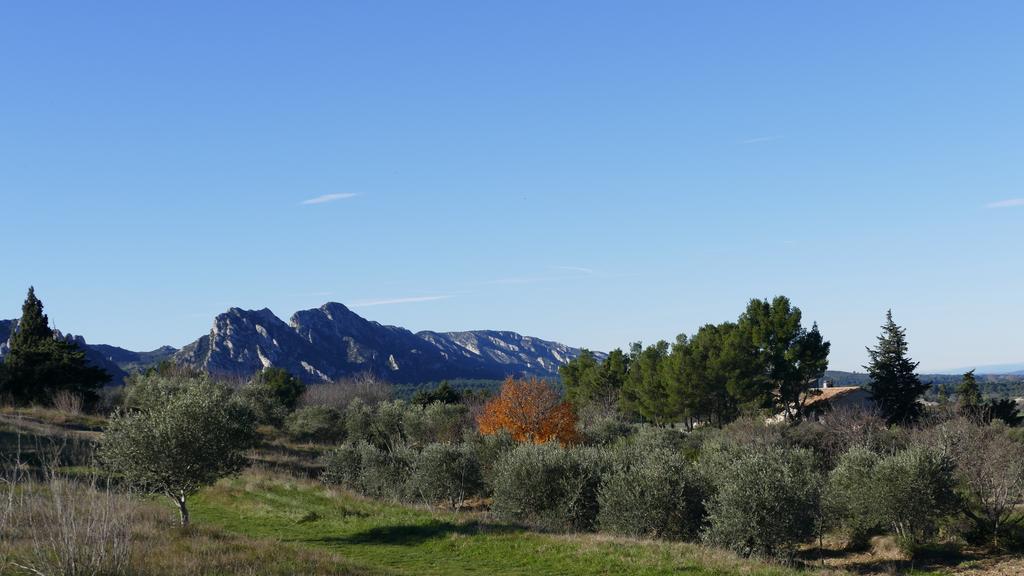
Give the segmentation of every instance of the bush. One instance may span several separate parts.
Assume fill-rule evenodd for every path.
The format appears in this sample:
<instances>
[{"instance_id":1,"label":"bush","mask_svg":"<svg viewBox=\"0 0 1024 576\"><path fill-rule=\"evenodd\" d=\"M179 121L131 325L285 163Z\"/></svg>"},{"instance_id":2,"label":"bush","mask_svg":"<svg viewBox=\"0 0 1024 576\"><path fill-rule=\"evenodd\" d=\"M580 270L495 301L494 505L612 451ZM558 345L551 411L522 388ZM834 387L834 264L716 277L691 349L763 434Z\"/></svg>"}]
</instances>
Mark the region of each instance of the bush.
<instances>
[{"instance_id":1,"label":"bush","mask_svg":"<svg viewBox=\"0 0 1024 576\"><path fill-rule=\"evenodd\" d=\"M416 454L405 446L397 446L395 450L388 452L364 441L353 443L348 443L328 453L323 459L324 470L322 479L325 483L339 485L367 496L398 501L405 500L409 496L408 481L414 469Z\"/></svg>"},{"instance_id":2,"label":"bush","mask_svg":"<svg viewBox=\"0 0 1024 576\"><path fill-rule=\"evenodd\" d=\"M880 458L876 453L864 447L857 446L852 448L840 457L837 467L830 473L824 498L826 515L844 534L851 548L864 548L868 543L870 536L880 528L880 522L872 474Z\"/></svg>"},{"instance_id":3,"label":"bush","mask_svg":"<svg viewBox=\"0 0 1024 576\"><path fill-rule=\"evenodd\" d=\"M692 539L698 534L705 517L704 499L707 495L707 488L701 477L681 452L662 449L651 451L639 450L631 446L624 446L612 457L610 467L604 476L599 492L599 524L602 530L630 536L682 539Z\"/></svg>"},{"instance_id":4,"label":"bush","mask_svg":"<svg viewBox=\"0 0 1024 576\"><path fill-rule=\"evenodd\" d=\"M444 442L454 442L460 439L464 430L470 423L467 408L460 404L451 404L439 402L435 402L424 406L413 404L404 404L405 411L402 428L405 436L411 444L424 446L431 443Z\"/></svg>"},{"instance_id":5,"label":"bush","mask_svg":"<svg viewBox=\"0 0 1024 576\"><path fill-rule=\"evenodd\" d=\"M124 387L123 406L128 409L146 411L158 408L164 405L171 398L178 395L190 387L210 385L211 381L206 374L189 374L179 371L168 370L166 373L154 371L131 376Z\"/></svg>"},{"instance_id":6,"label":"bush","mask_svg":"<svg viewBox=\"0 0 1024 576\"><path fill-rule=\"evenodd\" d=\"M324 483L331 485L338 485L353 491L362 491L360 482L362 466L362 457L363 443L346 443L329 452L322 457L323 472L321 478Z\"/></svg>"},{"instance_id":7,"label":"bush","mask_svg":"<svg viewBox=\"0 0 1024 576\"><path fill-rule=\"evenodd\" d=\"M345 436L345 423L341 413L332 407L324 406L308 406L296 410L285 419L284 429L288 437L292 440L300 442L310 442L333 443L343 440Z\"/></svg>"},{"instance_id":8,"label":"bush","mask_svg":"<svg viewBox=\"0 0 1024 576\"><path fill-rule=\"evenodd\" d=\"M481 474L484 484L483 489L486 496L493 492L498 463L503 457L514 449L519 444L507 433L500 433L492 435L482 435L474 431L467 431L464 435L464 442L477 454L477 459L480 464Z\"/></svg>"},{"instance_id":9,"label":"bush","mask_svg":"<svg viewBox=\"0 0 1024 576\"><path fill-rule=\"evenodd\" d=\"M305 385L299 380L281 368L268 368L259 373L240 390L240 396L253 413L258 423L280 426L289 413L293 411L305 389Z\"/></svg>"},{"instance_id":10,"label":"bush","mask_svg":"<svg viewBox=\"0 0 1024 576\"><path fill-rule=\"evenodd\" d=\"M954 491L953 466L951 459L938 450L921 446L913 446L882 457L864 447L855 447L843 455L838 466L830 475L826 499L826 504L831 516L846 533L853 545L863 545L874 531L885 530L895 535L900 545L905 551L912 552L936 532L939 520L953 510L957 502Z\"/></svg>"},{"instance_id":11,"label":"bush","mask_svg":"<svg viewBox=\"0 0 1024 576\"><path fill-rule=\"evenodd\" d=\"M1006 530L1020 525L1024 519L1017 511L1024 502L1024 446L1010 437L1005 425L977 426L963 421L950 424L953 438L952 453L957 465L956 476L965 514L974 524L976 535L987 539L996 547L1002 546L1001 537Z\"/></svg>"},{"instance_id":12,"label":"bush","mask_svg":"<svg viewBox=\"0 0 1024 576\"><path fill-rule=\"evenodd\" d=\"M389 384L368 373L362 373L355 376L330 383L311 385L307 387L299 402L302 406L320 405L332 407L344 412L353 401L358 399L368 406L373 406L394 397L394 390Z\"/></svg>"},{"instance_id":13,"label":"bush","mask_svg":"<svg viewBox=\"0 0 1024 576\"><path fill-rule=\"evenodd\" d=\"M452 509L458 509L464 500L480 493L483 487L480 464L476 453L469 444L435 443L426 446L419 455L416 461L416 470L413 482L413 489L425 500L432 503L444 502Z\"/></svg>"},{"instance_id":14,"label":"bush","mask_svg":"<svg viewBox=\"0 0 1024 576\"><path fill-rule=\"evenodd\" d=\"M936 531L938 520L953 510L956 504L953 475L953 464L949 457L935 450L923 447L911 447L880 460L872 471L871 484L874 488L878 517L897 537L904 550L912 552Z\"/></svg>"},{"instance_id":15,"label":"bush","mask_svg":"<svg viewBox=\"0 0 1024 576\"><path fill-rule=\"evenodd\" d=\"M817 527L820 482L812 453L807 450L782 448L770 445L753 448L748 447L729 453L728 457L713 459L723 468L713 476L715 493L710 501L706 539L710 542L733 550L744 555L759 555L781 557L791 557L797 544L810 538Z\"/></svg>"},{"instance_id":16,"label":"bush","mask_svg":"<svg viewBox=\"0 0 1024 576\"><path fill-rule=\"evenodd\" d=\"M598 508L597 495L604 466L600 452L591 448L576 448L566 449L550 444L536 445L522 444L507 454L498 462L495 470L493 492L493 510L501 520L524 523L544 529L580 531L592 530L596 523Z\"/></svg>"}]
</instances>

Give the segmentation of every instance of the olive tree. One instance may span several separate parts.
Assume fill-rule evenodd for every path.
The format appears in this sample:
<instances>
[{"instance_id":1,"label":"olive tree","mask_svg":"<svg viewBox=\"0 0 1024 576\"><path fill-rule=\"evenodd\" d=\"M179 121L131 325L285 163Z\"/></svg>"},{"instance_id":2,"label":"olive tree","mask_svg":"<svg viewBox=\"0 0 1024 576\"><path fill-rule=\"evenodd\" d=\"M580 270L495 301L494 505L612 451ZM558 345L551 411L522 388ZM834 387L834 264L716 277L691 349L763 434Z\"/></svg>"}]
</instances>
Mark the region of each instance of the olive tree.
<instances>
[{"instance_id":1,"label":"olive tree","mask_svg":"<svg viewBox=\"0 0 1024 576\"><path fill-rule=\"evenodd\" d=\"M423 448L417 459L416 472L412 482L423 499L431 503L443 501L453 510L458 509L467 498L478 495L481 491L483 486L479 460L472 446L466 444L432 443Z\"/></svg>"},{"instance_id":2,"label":"olive tree","mask_svg":"<svg viewBox=\"0 0 1024 576\"><path fill-rule=\"evenodd\" d=\"M746 448L733 452L720 453L707 460L717 469L711 475L715 493L709 501L708 527L705 537L709 542L729 548L744 555L757 555L783 557L791 556L799 543L808 539L815 534L819 516L820 476L816 469L813 453L809 450L767 446Z\"/></svg>"},{"instance_id":3,"label":"olive tree","mask_svg":"<svg viewBox=\"0 0 1024 576\"><path fill-rule=\"evenodd\" d=\"M202 487L213 483L220 478L239 472L247 463L244 453L255 441L254 425L250 413L234 402L228 387L206 380L199 379L183 384L177 392L164 398L163 403L152 406L147 410L119 411L111 419L101 441L100 459L111 472L120 475L132 485L151 493L164 494L173 500L178 507L182 527L189 524L187 499Z\"/></svg>"}]
</instances>

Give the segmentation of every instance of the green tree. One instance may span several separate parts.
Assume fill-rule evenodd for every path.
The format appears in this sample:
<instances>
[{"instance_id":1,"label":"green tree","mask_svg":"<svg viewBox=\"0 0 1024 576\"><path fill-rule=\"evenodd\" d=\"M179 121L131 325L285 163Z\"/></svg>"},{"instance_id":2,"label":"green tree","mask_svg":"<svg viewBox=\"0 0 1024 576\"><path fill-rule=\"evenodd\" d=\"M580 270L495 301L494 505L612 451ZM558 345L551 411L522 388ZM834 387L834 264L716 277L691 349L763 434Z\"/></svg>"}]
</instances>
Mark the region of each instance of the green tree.
<instances>
[{"instance_id":1,"label":"green tree","mask_svg":"<svg viewBox=\"0 0 1024 576\"><path fill-rule=\"evenodd\" d=\"M716 325L705 325L684 345L679 345L673 350L676 360L674 367L678 372L679 385L670 389L670 400L683 412L701 422L709 422L720 426L733 420L738 414L738 400L730 391L730 384L736 371L731 361L733 357L729 349L736 327L732 322Z\"/></svg>"},{"instance_id":2,"label":"green tree","mask_svg":"<svg viewBox=\"0 0 1024 576\"><path fill-rule=\"evenodd\" d=\"M10 340L10 349L0 369L0 396L8 396L16 403L23 404L32 403L49 404L57 391L65 390L81 396L86 405L91 405L98 399L97 390L110 380L110 375L102 369L88 364L84 352L74 343L57 337L49 326L47 317L43 312L43 304L35 295L34 288L30 287L23 308L21 319Z\"/></svg>"},{"instance_id":3,"label":"green tree","mask_svg":"<svg viewBox=\"0 0 1024 576\"><path fill-rule=\"evenodd\" d=\"M640 343L634 343L631 347L628 372L622 390L622 398L623 408L628 412L633 412L658 425L668 424L679 415L678 409L669 402L669 391L673 385L672 376L668 363L670 345L665 341L661 341L644 349Z\"/></svg>"},{"instance_id":4,"label":"green tree","mask_svg":"<svg viewBox=\"0 0 1024 576\"><path fill-rule=\"evenodd\" d=\"M966 410L975 410L982 405L982 395L979 386L975 377L975 370L971 370L963 375L962 379L957 388L957 398L962 408Z\"/></svg>"},{"instance_id":5,"label":"green tree","mask_svg":"<svg viewBox=\"0 0 1024 576\"><path fill-rule=\"evenodd\" d=\"M905 329L894 323L891 310L889 310L875 349L868 348L870 363L864 367L871 379L868 386L874 400L882 416L891 424L914 422L922 415L922 408L919 400L929 386L921 382L915 371L918 364L909 358Z\"/></svg>"},{"instance_id":6,"label":"green tree","mask_svg":"<svg viewBox=\"0 0 1024 576\"><path fill-rule=\"evenodd\" d=\"M599 362L591 351L584 349L577 357L560 367L559 373L566 390L567 399L578 407L589 405L613 406L618 400L627 376L630 358L620 349L613 350L604 361Z\"/></svg>"},{"instance_id":7,"label":"green tree","mask_svg":"<svg viewBox=\"0 0 1024 576\"><path fill-rule=\"evenodd\" d=\"M434 403L451 404L459 404L463 402L462 394L454 388L445 379L437 388L431 389L421 389L416 391L411 399L412 403L422 406L427 406Z\"/></svg>"},{"instance_id":8,"label":"green tree","mask_svg":"<svg viewBox=\"0 0 1024 576\"><path fill-rule=\"evenodd\" d=\"M200 379L182 384L176 393L166 396L165 401L148 410L122 411L115 413L103 435L99 454L101 462L112 472L119 474L134 486L152 493L165 495L177 504L182 527L189 524L188 498L200 489L223 477L239 472L248 464L244 451L254 445L256 438L254 424L249 412L234 401L228 388L221 384Z\"/></svg>"},{"instance_id":9,"label":"green tree","mask_svg":"<svg viewBox=\"0 0 1024 576\"><path fill-rule=\"evenodd\" d=\"M777 296L772 301L753 299L738 321L739 332L749 340L756 353L756 358L763 377L767 382L776 404L782 408L790 419L797 420L802 417L802 400L809 389L824 373L827 368L830 343L823 339L816 324L809 331L802 326L802 312L784 296Z\"/></svg>"},{"instance_id":10,"label":"green tree","mask_svg":"<svg viewBox=\"0 0 1024 576\"><path fill-rule=\"evenodd\" d=\"M280 426L289 413L294 411L306 387L300 380L285 370L277 367L269 367L257 374L253 378L241 391L242 397L253 411L258 422Z\"/></svg>"}]
</instances>

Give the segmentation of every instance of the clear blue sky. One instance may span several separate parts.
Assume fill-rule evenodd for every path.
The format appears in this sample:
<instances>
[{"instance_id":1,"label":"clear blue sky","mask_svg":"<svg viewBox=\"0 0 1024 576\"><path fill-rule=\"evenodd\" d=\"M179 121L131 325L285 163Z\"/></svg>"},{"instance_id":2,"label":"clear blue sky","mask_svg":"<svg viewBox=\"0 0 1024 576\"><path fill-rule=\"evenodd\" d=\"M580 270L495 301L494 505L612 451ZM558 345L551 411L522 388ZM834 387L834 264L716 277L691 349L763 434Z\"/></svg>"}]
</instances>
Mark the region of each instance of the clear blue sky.
<instances>
[{"instance_id":1,"label":"clear blue sky","mask_svg":"<svg viewBox=\"0 0 1024 576\"><path fill-rule=\"evenodd\" d=\"M8 2L0 8L0 208L5 249L0 270L0 318L17 317L27 286L34 283L56 327L135 350L184 344L208 331L214 315L232 306L271 309L283 318L330 300L344 302L369 318L418 330L508 329L600 350L692 332L701 324L735 318L749 298L787 294L833 343L832 368L853 370L863 363L888 307L909 332L912 354L926 370L1024 360L1024 137L1024 3L1006 2L622 2L468 2Z\"/></svg>"}]
</instances>

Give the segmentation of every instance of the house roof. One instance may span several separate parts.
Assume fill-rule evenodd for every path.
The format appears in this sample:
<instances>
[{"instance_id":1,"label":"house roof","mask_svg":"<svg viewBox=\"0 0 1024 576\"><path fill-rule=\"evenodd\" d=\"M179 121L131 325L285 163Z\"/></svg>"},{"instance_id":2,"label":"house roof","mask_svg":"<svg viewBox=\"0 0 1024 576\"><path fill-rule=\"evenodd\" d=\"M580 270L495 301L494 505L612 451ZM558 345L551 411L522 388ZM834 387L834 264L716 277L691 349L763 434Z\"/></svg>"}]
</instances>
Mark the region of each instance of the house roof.
<instances>
[{"instance_id":1,"label":"house roof","mask_svg":"<svg viewBox=\"0 0 1024 576\"><path fill-rule=\"evenodd\" d=\"M812 389L805 395L804 406L807 407L822 406L834 399L856 393L866 391L858 386L850 386L848 387L835 387L816 389Z\"/></svg>"}]
</instances>

